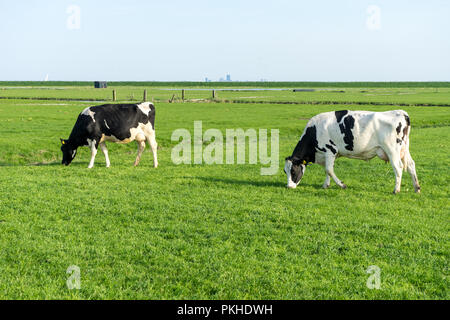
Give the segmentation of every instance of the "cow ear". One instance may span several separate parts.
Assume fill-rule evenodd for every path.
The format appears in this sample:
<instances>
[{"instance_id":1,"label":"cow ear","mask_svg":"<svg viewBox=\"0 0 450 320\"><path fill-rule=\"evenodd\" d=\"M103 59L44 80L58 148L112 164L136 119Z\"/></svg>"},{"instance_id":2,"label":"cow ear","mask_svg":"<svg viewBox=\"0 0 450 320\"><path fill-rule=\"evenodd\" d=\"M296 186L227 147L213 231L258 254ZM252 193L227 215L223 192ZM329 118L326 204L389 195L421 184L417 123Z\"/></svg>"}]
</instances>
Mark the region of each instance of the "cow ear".
<instances>
[{"instance_id":1,"label":"cow ear","mask_svg":"<svg viewBox=\"0 0 450 320\"><path fill-rule=\"evenodd\" d=\"M285 160L291 160L293 158L290 156L288 157L286 157Z\"/></svg>"},{"instance_id":2,"label":"cow ear","mask_svg":"<svg viewBox=\"0 0 450 320\"><path fill-rule=\"evenodd\" d=\"M66 141L64 139L60 138L61 143L62 145L66 144Z\"/></svg>"}]
</instances>

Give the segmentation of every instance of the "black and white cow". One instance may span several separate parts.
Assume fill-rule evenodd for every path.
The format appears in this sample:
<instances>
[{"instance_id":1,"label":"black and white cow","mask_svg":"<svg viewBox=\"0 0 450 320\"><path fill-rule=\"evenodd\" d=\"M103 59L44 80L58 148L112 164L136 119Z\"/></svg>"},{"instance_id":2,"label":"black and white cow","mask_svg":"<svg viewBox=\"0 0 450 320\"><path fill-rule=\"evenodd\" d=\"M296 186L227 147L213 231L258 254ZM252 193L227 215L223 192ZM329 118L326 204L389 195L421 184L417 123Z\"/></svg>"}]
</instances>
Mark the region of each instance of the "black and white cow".
<instances>
[{"instance_id":1,"label":"black and white cow","mask_svg":"<svg viewBox=\"0 0 450 320\"><path fill-rule=\"evenodd\" d=\"M143 151L145 147L145 141L148 141L153 153L154 167L156 168L158 164L157 157L157 143L155 137L154 123L155 121L155 108L153 104L149 102L137 104L108 104L90 107L83 110L79 115L68 140L61 139L63 156L62 164L69 165L75 157L78 147L87 145L91 150L91 159L88 168L93 168L95 158L99 145L105 155L106 163L106 167L110 167L110 162L106 146L105 141L109 141L119 143L127 143L136 140L138 144L138 153L134 165L138 165Z\"/></svg>"},{"instance_id":2,"label":"black and white cow","mask_svg":"<svg viewBox=\"0 0 450 320\"><path fill-rule=\"evenodd\" d=\"M395 173L395 184L394 193L398 193L400 189L402 173L402 169L409 172L416 192L420 193L420 186L416 175L415 164L409 152L410 119L406 111L400 110L382 112L352 111L345 110L318 114L310 119L302 135L291 156L286 158L284 170L287 175L287 187L294 188L298 185L305 171L307 164L316 163L325 166L326 178L322 188L328 188L330 184L330 176L342 189L347 187L334 173L334 162L337 157L344 157L357 159L368 160L377 156L386 162L390 161Z\"/></svg>"}]
</instances>

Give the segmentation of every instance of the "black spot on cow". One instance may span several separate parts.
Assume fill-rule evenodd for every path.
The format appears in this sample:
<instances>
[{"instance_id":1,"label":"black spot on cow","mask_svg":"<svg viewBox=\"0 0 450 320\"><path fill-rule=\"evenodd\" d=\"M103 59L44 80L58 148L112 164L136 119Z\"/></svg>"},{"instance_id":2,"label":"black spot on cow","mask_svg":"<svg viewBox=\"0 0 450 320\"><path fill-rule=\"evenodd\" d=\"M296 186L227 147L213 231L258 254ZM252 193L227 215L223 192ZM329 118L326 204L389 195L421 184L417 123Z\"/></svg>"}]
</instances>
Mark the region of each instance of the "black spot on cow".
<instances>
[{"instance_id":1,"label":"black spot on cow","mask_svg":"<svg viewBox=\"0 0 450 320\"><path fill-rule=\"evenodd\" d=\"M325 148L321 148L318 146L317 145L316 149L323 152L326 152L326 149Z\"/></svg>"},{"instance_id":2,"label":"black spot on cow","mask_svg":"<svg viewBox=\"0 0 450 320\"><path fill-rule=\"evenodd\" d=\"M402 140L398 138L397 137L396 142L401 145L402 141Z\"/></svg>"},{"instance_id":3,"label":"black spot on cow","mask_svg":"<svg viewBox=\"0 0 450 320\"><path fill-rule=\"evenodd\" d=\"M401 127L402 125L400 121L398 125L396 128L397 135L398 134L399 134L401 130Z\"/></svg>"},{"instance_id":4,"label":"black spot on cow","mask_svg":"<svg viewBox=\"0 0 450 320\"><path fill-rule=\"evenodd\" d=\"M406 123L407 123L407 127L406 125L403 129L403 137L402 139L404 140L406 135L407 135L409 127L410 127L410 120L409 116L405 115L404 115Z\"/></svg>"},{"instance_id":5,"label":"black spot on cow","mask_svg":"<svg viewBox=\"0 0 450 320\"><path fill-rule=\"evenodd\" d=\"M409 116L405 114L404 116L406 121L407 125L410 126L410 120Z\"/></svg>"},{"instance_id":6,"label":"black spot on cow","mask_svg":"<svg viewBox=\"0 0 450 320\"><path fill-rule=\"evenodd\" d=\"M343 140L346 144L345 148L350 151L354 151L353 150L354 143L353 145L354 137L352 131L353 127L354 129L355 120L352 116L348 115L350 116L345 117L342 123L338 124L341 132L344 136Z\"/></svg>"},{"instance_id":7,"label":"black spot on cow","mask_svg":"<svg viewBox=\"0 0 450 320\"><path fill-rule=\"evenodd\" d=\"M338 111L335 111L335 114L337 122L340 123L342 119L348 112L348 110L342 110Z\"/></svg>"},{"instance_id":8,"label":"black spot on cow","mask_svg":"<svg viewBox=\"0 0 450 320\"><path fill-rule=\"evenodd\" d=\"M333 154L336 154L337 153L336 149L331 146L332 145L327 144L325 145L327 149L328 148Z\"/></svg>"},{"instance_id":9,"label":"black spot on cow","mask_svg":"<svg viewBox=\"0 0 450 320\"><path fill-rule=\"evenodd\" d=\"M304 134L296 146L290 158L295 165L296 162L303 163L303 161L315 163L315 157L316 149L322 149L318 147L317 135L317 131L316 126L312 126L307 128ZM320 151L326 151L324 148Z\"/></svg>"},{"instance_id":10,"label":"black spot on cow","mask_svg":"<svg viewBox=\"0 0 450 320\"><path fill-rule=\"evenodd\" d=\"M403 130L403 135L402 139L405 140L405 136L407 135L408 131L408 127L405 127Z\"/></svg>"},{"instance_id":11,"label":"black spot on cow","mask_svg":"<svg viewBox=\"0 0 450 320\"><path fill-rule=\"evenodd\" d=\"M329 142L334 146L336 146L336 145L330 138Z\"/></svg>"}]
</instances>

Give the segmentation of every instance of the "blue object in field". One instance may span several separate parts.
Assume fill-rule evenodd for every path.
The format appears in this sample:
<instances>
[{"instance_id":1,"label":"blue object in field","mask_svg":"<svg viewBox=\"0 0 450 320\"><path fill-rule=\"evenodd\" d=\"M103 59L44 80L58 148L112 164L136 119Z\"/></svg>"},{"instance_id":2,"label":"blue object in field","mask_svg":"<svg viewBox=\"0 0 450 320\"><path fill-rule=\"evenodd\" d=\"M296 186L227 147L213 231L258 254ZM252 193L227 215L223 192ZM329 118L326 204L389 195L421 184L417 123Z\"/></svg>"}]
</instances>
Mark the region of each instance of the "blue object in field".
<instances>
[{"instance_id":1,"label":"blue object in field","mask_svg":"<svg viewBox=\"0 0 450 320\"><path fill-rule=\"evenodd\" d=\"M107 82L105 81L95 81L94 83L94 87L97 88L107 88Z\"/></svg>"}]
</instances>

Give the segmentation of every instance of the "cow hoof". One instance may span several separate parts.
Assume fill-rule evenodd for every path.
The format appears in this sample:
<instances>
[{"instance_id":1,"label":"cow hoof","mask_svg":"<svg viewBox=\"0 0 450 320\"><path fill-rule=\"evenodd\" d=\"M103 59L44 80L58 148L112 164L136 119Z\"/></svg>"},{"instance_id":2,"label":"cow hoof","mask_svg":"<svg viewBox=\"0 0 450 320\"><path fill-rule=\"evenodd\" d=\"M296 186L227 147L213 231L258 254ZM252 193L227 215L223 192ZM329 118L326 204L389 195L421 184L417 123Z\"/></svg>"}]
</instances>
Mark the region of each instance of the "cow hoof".
<instances>
[{"instance_id":1,"label":"cow hoof","mask_svg":"<svg viewBox=\"0 0 450 320\"><path fill-rule=\"evenodd\" d=\"M416 193L420 193L421 192L421 188L419 186L415 191Z\"/></svg>"},{"instance_id":2,"label":"cow hoof","mask_svg":"<svg viewBox=\"0 0 450 320\"><path fill-rule=\"evenodd\" d=\"M325 184L321 187L324 189L328 189L330 185L329 184Z\"/></svg>"},{"instance_id":3,"label":"cow hoof","mask_svg":"<svg viewBox=\"0 0 450 320\"><path fill-rule=\"evenodd\" d=\"M342 184L341 188L343 189L347 189L347 186L344 184Z\"/></svg>"}]
</instances>

